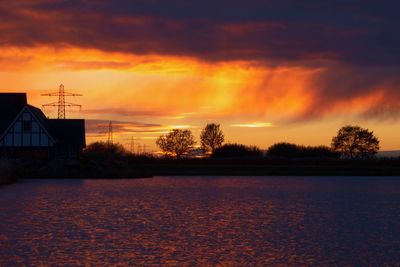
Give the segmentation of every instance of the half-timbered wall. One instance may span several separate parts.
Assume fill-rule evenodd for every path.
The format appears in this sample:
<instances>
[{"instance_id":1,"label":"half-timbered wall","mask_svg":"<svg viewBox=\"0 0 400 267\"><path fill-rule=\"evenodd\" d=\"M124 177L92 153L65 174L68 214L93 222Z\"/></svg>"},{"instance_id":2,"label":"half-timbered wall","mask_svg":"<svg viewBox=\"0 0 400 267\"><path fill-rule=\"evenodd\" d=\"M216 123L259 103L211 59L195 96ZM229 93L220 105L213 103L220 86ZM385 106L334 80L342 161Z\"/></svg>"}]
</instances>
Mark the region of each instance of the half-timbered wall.
<instances>
[{"instance_id":1,"label":"half-timbered wall","mask_svg":"<svg viewBox=\"0 0 400 267\"><path fill-rule=\"evenodd\" d=\"M54 141L28 108L25 108L19 116L14 122L0 141L0 146L7 147L50 147L54 146Z\"/></svg>"}]
</instances>

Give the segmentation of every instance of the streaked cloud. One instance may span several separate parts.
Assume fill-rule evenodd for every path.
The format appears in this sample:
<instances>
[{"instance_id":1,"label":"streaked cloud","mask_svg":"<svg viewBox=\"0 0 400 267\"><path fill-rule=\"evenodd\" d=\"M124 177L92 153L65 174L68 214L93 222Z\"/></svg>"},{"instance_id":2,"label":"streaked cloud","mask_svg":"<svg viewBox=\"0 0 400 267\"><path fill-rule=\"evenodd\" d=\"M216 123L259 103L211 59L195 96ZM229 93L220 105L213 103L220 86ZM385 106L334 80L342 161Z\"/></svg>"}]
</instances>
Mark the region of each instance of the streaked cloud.
<instances>
[{"instance_id":1,"label":"streaked cloud","mask_svg":"<svg viewBox=\"0 0 400 267\"><path fill-rule=\"evenodd\" d=\"M44 86L32 85L36 82L55 81L52 85L56 88L61 81L69 88L80 91L82 87L88 92L82 100L84 107L82 113L94 119L100 119L103 114L113 117L122 116L119 120L130 120L134 117L156 118L162 120L185 120L207 118L234 118L238 116L268 118L272 117L279 121L296 121L311 120L351 113L352 115L367 118L389 119L398 117L400 110L395 98L400 97L398 74L400 67L396 65L382 66L359 66L336 62L329 62L312 64L271 66L253 61L206 62L194 59L176 57L142 56L120 53L108 53L94 49L37 47L31 48L9 48L4 48L2 58L10 64L0 65L0 77L3 72L1 89L8 90L22 81L19 76L30 77L29 89L34 88L38 93L40 86L43 92L49 91L49 85ZM75 67L70 66L60 70L58 62L89 62L88 66ZM109 62L126 62L128 69L115 66ZM37 98L39 93L30 97ZM66 83L59 79L68 79ZM71 81L77 85L70 85Z\"/></svg>"},{"instance_id":2,"label":"streaked cloud","mask_svg":"<svg viewBox=\"0 0 400 267\"><path fill-rule=\"evenodd\" d=\"M108 108L84 109L86 110L83 111L87 114L100 115L104 114L108 114L112 117L117 116L124 116L139 117L143 116L152 117L158 117L167 116L169 115L168 111L156 110L146 109L126 108L128 107L120 108L116 108L110 107Z\"/></svg>"},{"instance_id":3,"label":"streaked cloud","mask_svg":"<svg viewBox=\"0 0 400 267\"><path fill-rule=\"evenodd\" d=\"M198 128L197 126L189 125L168 125L168 128L171 129L189 129Z\"/></svg>"},{"instance_id":4,"label":"streaked cloud","mask_svg":"<svg viewBox=\"0 0 400 267\"><path fill-rule=\"evenodd\" d=\"M275 127L275 125L269 122L255 122L251 123L243 123L230 125L233 127L253 128L262 128Z\"/></svg>"},{"instance_id":5,"label":"streaked cloud","mask_svg":"<svg viewBox=\"0 0 400 267\"><path fill-rule=\"evenodd\" d=\"M66 61L62 62L57 62L55 63L58 67L62 69L79 70L84 70L103 69L114 69L112 70L119 69L127 69L132 68L132 63L128 62L106 61Z\"/></svg>"},{"instance_id":6,"label":"streaked cloud","mask_svg":"<svg viewBox=\"0 0 400 267\"><path fill-rule=\"evenodd\" d=\"M116 121L112 121L112 129L114 133L150 133L159 132L162 125L158 124L142 123L134 122ZM102 120L97 120L87 119L86 122L86 130L88 133L99 134L108 132L109 125L110 121Z\"/></svg>"},{"instance_id":7,"label":"streaked cloud","mask_svg":"<svg viewBox=\"0 0 400 267\"><path fill-rule=\"evenodd\" d=\"M191 125L166 125L147 123L132 122L112 120L111 121L87 119L86 122L86 129L87 133L94 136L99 135L104 135L108 133L109 129L109 123L112 122L112 130L114 134L122 135L139 134L150 134L150 136L143 136L137 137L146 140L154 139L154 133L159 135L167 133L173 129L194 129L199 127Z\"/></svg>"}]
</instances>

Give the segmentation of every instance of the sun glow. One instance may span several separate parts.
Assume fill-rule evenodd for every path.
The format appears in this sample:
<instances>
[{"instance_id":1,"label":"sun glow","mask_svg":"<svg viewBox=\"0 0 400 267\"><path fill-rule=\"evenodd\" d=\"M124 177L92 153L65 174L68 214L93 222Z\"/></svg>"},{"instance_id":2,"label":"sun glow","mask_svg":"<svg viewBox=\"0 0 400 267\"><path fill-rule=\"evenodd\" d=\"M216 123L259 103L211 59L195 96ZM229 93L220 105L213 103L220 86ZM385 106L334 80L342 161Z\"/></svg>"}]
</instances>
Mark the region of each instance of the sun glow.
<instances>
[{"instance_id":1,"label":"sun glow","mask_svg":"<svg viewBox=\"0 0 400 267\"><path fill-rule=\"evenodd\" d=\"M274 127L276 126L271 123L267 122L255 122L253 123L234 124L230 126L236 127L253 128L261 128L270 127Z\"/></svg>"},{"instance_id":2,"label":"sun glow","mask_svg":"<svg viewBox=\"0 0 400 267\"><path fill-rule=\"evenodd\" d=\"M1 91L27 91L30 103L39 107L50 100L39 95L56 89L60 83L64 83L67 91L81 93L85 96L72 101L83 105L82 112L66 111L69 117L83 117L88 120L99 120L121 122L142 122L145 126L129 125L115 129L115 138L123 142L131 136L142 137L143 142L155 149L154 136L166 133L174 128L190 129L197 135L205 123L216 122L224 126L230 141L240 140L244 142L264 145L263 135L249 139L244 139L250 132L241 132L240 128L270 129L269 133L277 135L268 139L274 140L281 136L287 123L293 121L328 117L332 115L343 116L350 113L355 119L358 114L368 111L373 106L384 106L388 98L386 87L377 87L368 94L350 98L334 99L325 105L317 104L321 97L320 89L314 80L325 71L318 66L270 66L264 62L246 61L209 62L190 57L177 56L145 55L111 52L67 46L53 47L39 46L28 48L9 47L0 47L0 67ZM106 135L95 127L90 127L87 135L90 140L105 139ZM52 118L56 115L56 110L45 110L46 114ZM324 138L320 138L318 142L329 143L328 132ZM332 126L332 132L341 125L343 120ZM286 132L285 136L289 139L291 134Z\"/></svg>"}]
</instances>

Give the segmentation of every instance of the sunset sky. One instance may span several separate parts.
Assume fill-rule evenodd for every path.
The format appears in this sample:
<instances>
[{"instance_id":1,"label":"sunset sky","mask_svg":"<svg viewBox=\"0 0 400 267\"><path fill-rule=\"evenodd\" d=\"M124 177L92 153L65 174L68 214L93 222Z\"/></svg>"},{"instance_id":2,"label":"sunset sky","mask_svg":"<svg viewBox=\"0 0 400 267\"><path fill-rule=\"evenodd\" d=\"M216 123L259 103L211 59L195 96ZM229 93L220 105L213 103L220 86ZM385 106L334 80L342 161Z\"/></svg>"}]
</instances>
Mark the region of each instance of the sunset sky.
<instances>
[{"instance_id":1,"label":"sunset sky","mask_svg":"<svg viewBox=\"0 0 400 267\"><path fill-rule=\"evenodd\" d=\"M0 92L27 92L30 103L37 106L58 100L40 94L56 91L62 82L67 91L84 95L66 100L83 105L82 111L74 109L66 114L70 118L85 118L87 122L87 141L106 140L105 130L109 120L113 120L115 140L129 147L130 138L135 137L137 144L146 144L148 150L157 150L154 138L174 128L190 128L198 139L201 128L211 122L220 123L228 141L260 146L264 149L276 142L282 141L313 145L330 145L331 138L342 125L356 124L373 130L380 139L382 151L400 149L399 125L400 97L400 28L399 3L394 1L350 0L323 1L249 0L245 1L211 0L194 1L182 0L19 0L17 1L0 1ZM55 118L57 111L47 107L44 113Z\"/></svg>"}]
</instances>

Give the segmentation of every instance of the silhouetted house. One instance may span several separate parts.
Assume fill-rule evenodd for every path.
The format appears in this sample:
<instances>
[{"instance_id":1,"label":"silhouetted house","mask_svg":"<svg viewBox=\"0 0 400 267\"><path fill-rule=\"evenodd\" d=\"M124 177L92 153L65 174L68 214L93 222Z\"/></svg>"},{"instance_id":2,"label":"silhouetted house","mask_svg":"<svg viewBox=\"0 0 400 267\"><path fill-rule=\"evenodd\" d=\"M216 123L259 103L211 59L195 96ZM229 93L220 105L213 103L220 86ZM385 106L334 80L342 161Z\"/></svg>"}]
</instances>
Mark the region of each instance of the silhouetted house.
<instances>
[{"instance_id":1,"label":"silhouetted house","mask_svg":"<svg viewBox=\"0 0 400 267\"><path fill-rule=\"evenodd\" d=\"M49 158L58 157L75 158L79 156L86 144L85 139L85 122L81 119L48 119L41 110L27 103L27 98L25 93L0 93L0 152L8 156L17 158L22 157Z\"/></svg>"}]
</instances>

